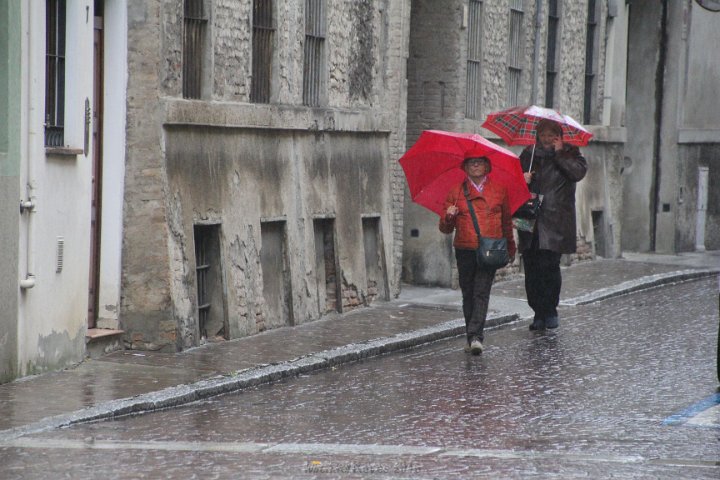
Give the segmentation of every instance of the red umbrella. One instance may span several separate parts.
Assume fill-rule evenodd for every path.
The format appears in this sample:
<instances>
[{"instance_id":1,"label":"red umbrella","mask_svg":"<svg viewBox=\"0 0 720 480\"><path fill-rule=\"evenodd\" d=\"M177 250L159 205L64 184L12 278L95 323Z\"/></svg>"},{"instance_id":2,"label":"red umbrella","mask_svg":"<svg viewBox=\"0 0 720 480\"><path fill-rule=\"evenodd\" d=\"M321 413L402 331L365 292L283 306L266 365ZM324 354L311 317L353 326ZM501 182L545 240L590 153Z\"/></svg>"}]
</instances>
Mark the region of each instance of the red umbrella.
<instances>
[{"instance_id":1,"label":"red umbrella","mask_svg":"<svg viewBox=\"0 0 720 480\"><path fill-rule=\"evenodd\" d=\"M440 215L444 215L443 206L450 189L464 181L467 176L461 166L465 158L485 156L490 160L492 168L488 178L507 187L510 206L512 213L531 197L522 172L518 157L513 153L476 134L446 132L437 130L427 130L422 132L418 140L399 160L405 174L413 201Z\"/></svg>"},{"instance_id":2,"label":"red umbrella","mask_svg":"<svg viewBox=\"0 0 720 480\"><path fill-rule=\"evenodd\" d=\"M563 142L578 146L586 146L593 135L575 120L569 116L548 108L531 105L529 106L517 106L489 114L482 126L498 135L509 145L530 145L536 143L536 135L535 131L537 123L542 119L549 119L555 121L561 125L563 132Z\"/></svg>"}]
</instances>

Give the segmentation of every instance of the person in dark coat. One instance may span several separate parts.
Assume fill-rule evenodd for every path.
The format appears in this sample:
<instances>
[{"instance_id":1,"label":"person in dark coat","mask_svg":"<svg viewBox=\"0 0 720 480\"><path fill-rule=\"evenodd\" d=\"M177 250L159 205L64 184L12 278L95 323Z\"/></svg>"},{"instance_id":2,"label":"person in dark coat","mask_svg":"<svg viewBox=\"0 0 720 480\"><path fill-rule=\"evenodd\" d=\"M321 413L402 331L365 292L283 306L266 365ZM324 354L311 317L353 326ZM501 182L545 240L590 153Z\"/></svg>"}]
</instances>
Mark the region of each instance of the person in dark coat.
<instances>
[{"instance_id":1,"label":"person in dark coat","mask_svg":"<svg viewBox=\"0 0 720 480\"><path fill-rule=\"evenodd\" d=\"M439 220L439 230L446 234L455 233L454 244L465 321L467 342L464 349L476 356L483 351L484 329L488 308L490 293L496 270L477 264L476 254L479 242L468 205L468 198L475 212L480 232L484 237L499 238L506 238L509 257L513 261L516 253L509 202L506 188L487 177L492 168L489 160L485 157L469 157L464 160L462 167L468 176L465 181L451 189L444 204L445 215Z\"/></svg>"},{"instance_id":2,"label":"person in dark coat","mask_svg":"<svg viewBox=\"0 0 720 480\"><path fill-rule=\"evenodd\" d=\"M544 197L532 232L518 230L519 248L524 264L526 294L529 305L534 310L534 318L529 330L541 330L547 328L557 328L559 324L557 309L562 283L560 265L561 255L577 252L575 199L576 183L583 179L587 171L587 163L577 147L563 143L561 126L556 122L549 120L541 120L536 127L537 143L525 148L520 156L521 165L530 191Z\"/></svg>"}]
</instances>

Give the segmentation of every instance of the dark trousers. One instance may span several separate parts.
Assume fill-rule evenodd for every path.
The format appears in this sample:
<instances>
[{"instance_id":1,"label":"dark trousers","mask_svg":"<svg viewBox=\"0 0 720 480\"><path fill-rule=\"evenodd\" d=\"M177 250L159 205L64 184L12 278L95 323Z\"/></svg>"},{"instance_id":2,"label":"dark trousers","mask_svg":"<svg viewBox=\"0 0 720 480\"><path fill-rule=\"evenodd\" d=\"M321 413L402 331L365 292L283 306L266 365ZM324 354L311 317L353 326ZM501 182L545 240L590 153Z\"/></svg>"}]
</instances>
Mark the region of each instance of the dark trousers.
<instances>
[{"instance_id":1,"label":"dark trousers","mask_svg":"<svg viewBox=\"0 0 720 480\"><path fill-rule=\"evenodd\" d=\"M528 303L535 313L536 318L543 320L552 316L557 316L557 312L562 282L560 266L561 254L553 251L531 248L522 253L525 275L525 286Z\"/></svg>"},{"instance_id":2,"label":"dark trousers","mask_svg":"<svg viewBox=\"0 0 720 480\"><path fill-rule=\"evenodd\" d=\"M495 269L488 269L478 266L476 260L476 254L474 250L468 250L456 249L455 253L456 257L459 279L459 283L462 294L462 303L468 341L475 337L482 341L484 340L484 329L488 308L490 292L495 275Z\"/></svg>"}]
</instances>

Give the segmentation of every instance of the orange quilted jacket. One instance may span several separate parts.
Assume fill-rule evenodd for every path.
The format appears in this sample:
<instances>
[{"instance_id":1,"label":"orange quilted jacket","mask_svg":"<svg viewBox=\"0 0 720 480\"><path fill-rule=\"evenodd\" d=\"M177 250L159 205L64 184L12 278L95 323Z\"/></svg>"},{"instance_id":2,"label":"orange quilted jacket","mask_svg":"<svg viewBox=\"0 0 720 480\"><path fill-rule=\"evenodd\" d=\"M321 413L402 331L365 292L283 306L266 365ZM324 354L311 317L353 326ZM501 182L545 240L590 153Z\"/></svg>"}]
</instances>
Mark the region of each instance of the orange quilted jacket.
<instances>
[{"instance_id":1,"label":"orange quilted jacket","mask_svg":"<svg viewBox=\"0 0 720 480\"><path fill-rule=\"evenodd\" d=\"M513 233L511 216L506 189L501 185L493 182L488 178L485 183L482 194L480 193L468 182L469 195L475 211L481 234L485 237L497 238L506 237L508 245L508 252L511 257L515 257L516 249ZM440 218L439 228L441 232L448 234L456 231L453 246L457 249L464 249L473 250L478 248L478 239L463 191L462 184L459 184L450 191L445 202L444 211L451 205L457 205L459 213L448 221L444 216Z\"/></svg>"}]
</instances>

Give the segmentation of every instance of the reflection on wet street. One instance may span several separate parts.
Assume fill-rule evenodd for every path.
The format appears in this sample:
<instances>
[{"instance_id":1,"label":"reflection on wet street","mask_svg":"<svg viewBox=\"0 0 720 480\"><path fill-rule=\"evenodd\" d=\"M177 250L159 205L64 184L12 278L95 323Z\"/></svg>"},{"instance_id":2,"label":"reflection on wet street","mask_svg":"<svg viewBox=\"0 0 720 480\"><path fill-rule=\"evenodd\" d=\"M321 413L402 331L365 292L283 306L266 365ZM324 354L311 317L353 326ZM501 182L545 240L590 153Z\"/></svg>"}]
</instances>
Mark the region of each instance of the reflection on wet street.
<instances>
[{"instance_id":1,"label":"reflection on wet street","mask_svg":"<svg viewBox=\"0 0 720 480\"><path fill-rule=\"evenodd\" d=\"M11 446L0 448L5 478L41 478L46 472L61 471L73 478L93 478L100 468L106 478L244 478L386 478L466 478L471 475L505 478L547 477L562 478L720 478L720 425L702 408L687 421L670 424L665 421L716 394L715 361L718 322L715 278L659 288L561 312L561 326L556 332L528 332L525 322L487 331L485 352L478 358L462 352L462 338L440 341L430 345L161 412L21 437ZM711 419L699 422L704 411Z\"/></svg>"}]
</instances>

